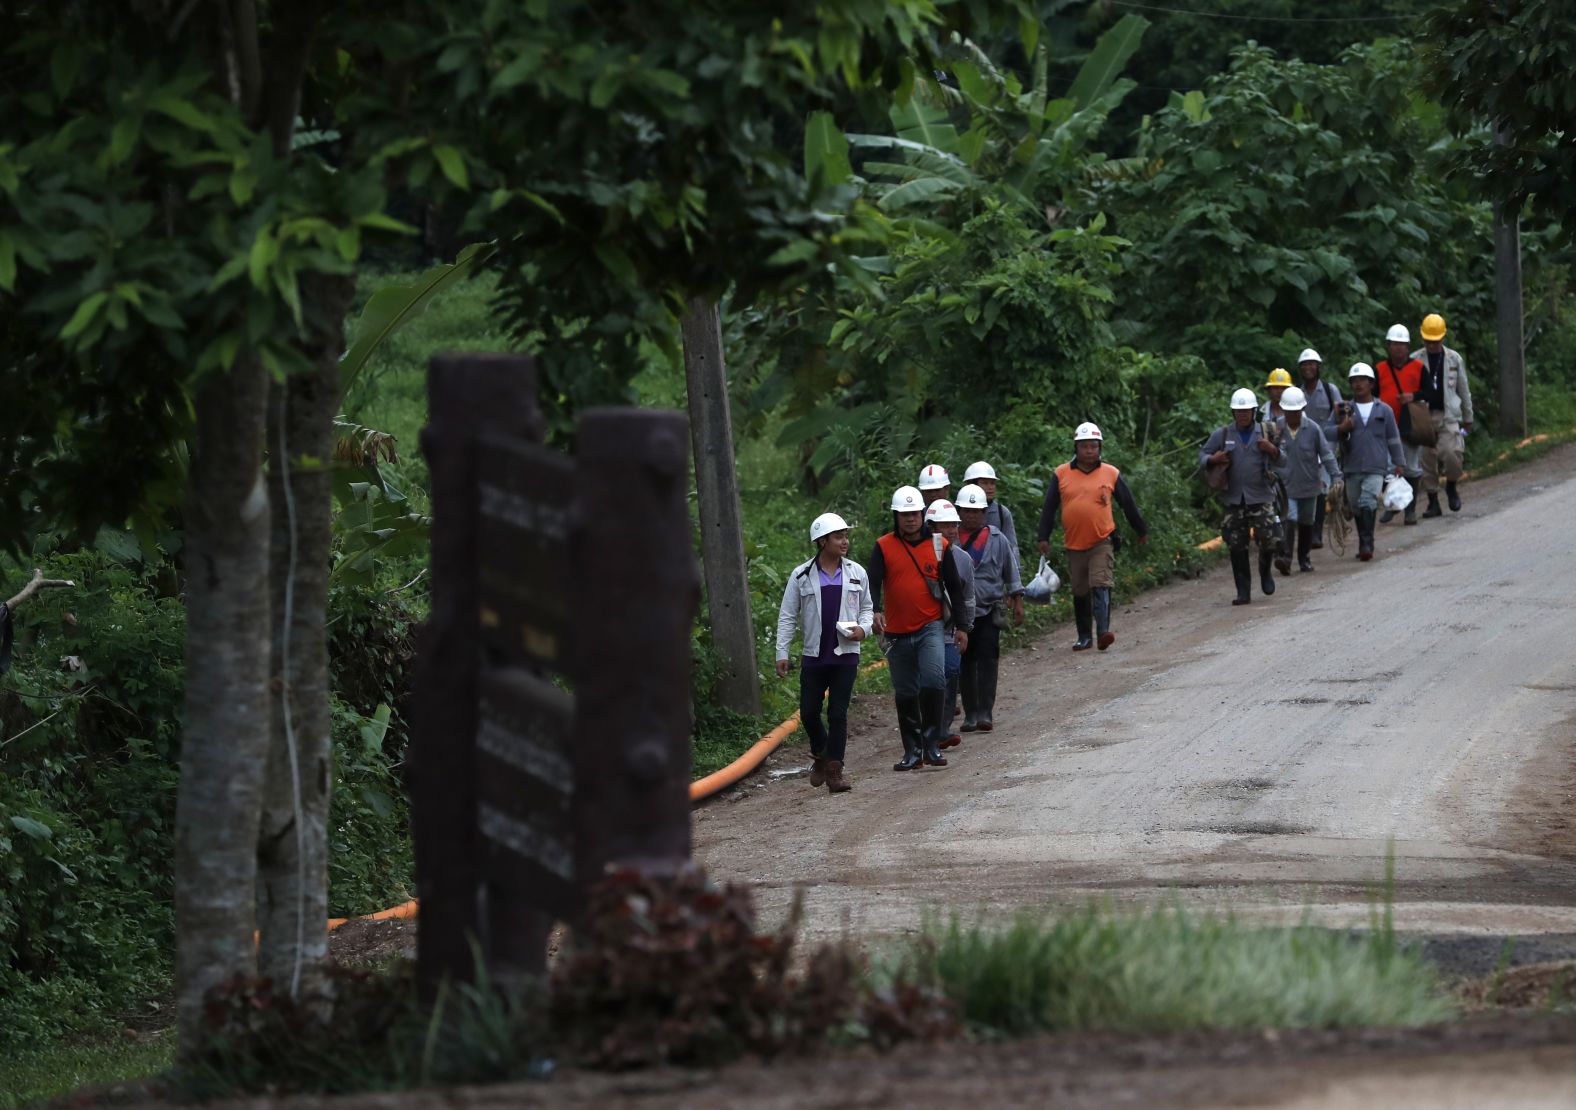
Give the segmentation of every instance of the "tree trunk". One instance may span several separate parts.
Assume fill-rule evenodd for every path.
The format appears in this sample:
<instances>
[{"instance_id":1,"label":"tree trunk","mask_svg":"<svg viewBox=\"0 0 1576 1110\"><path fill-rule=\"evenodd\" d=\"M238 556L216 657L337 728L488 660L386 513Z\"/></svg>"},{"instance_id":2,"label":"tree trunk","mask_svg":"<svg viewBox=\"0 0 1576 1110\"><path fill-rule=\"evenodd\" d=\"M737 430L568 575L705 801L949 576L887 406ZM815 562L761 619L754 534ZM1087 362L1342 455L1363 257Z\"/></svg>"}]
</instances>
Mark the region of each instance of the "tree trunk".
<instances>
[{"instance_id":1,"label":"tree trunk","mask_svg":"<svg viewBox=\"0 0 1576 1110\"><path fill-rule=\"evenodd\" d=\"M187 482L185 557L188 578L183 740L176 820L175 899L177 936L176 1001L181 1053L189 1054L199 1046L204 993L230 976L254 972L254 891L258 818L268 733L267 667L268 643L269 502L261 464L268 379L259 360L244 354L229 374L214 373L201 384L195 399L196 424Z\"/></svg>"},{"instance_id":2,"label":"tree trunk","mask_svg":"<svg viewBox=\"0 0 1576 1110\"><path fill-rule=\"evenodd\" d=\"M346 278L318 277L303 282L303 298L323 315L310 340L313 371L273 384L269 406L268 485L271 508L271 725L257 853L257 905L259 924L259 971L296 998L327 1001L329 988L323 973L328 937L328 825L333 772L326 629L332 512L331 503L333 424L341 400L338 358L343 348L343 323L354 288Z\"/></svg>"},{"instance_id":3,"label":"tree trunk","mask_svg":"<svg viewBox=\"0 0 1576 1110\"><path fill-rule=\"evenodd\" d=\"M755 714L761 709L754 636L731 427L731 413L717 304L702 298L693 298L681 323L686 371L688 406L695 461L701 530L701 548L711 633L724 664L718 693L724 706L737 712Z\"/></svg>"}]
</instances>

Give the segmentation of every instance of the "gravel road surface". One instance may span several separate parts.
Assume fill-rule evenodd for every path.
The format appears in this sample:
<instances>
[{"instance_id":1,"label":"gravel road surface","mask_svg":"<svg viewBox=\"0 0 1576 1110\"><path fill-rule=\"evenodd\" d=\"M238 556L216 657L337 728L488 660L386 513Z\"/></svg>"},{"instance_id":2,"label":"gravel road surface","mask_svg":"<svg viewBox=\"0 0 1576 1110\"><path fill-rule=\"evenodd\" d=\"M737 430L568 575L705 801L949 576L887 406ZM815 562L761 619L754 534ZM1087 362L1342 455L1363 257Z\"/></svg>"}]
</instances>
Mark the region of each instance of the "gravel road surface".
<instances>
[{"instance_id":1,"label":"gravel road surface","mask_svg":"<svg viewBox=\"0 0 1576 1110\"><path fill-rule=\"evenodd\" d=\"M1004 657L996 732L966 737L946 768L897 775L889 770L900 749L887 699L856 701L847 763L854 791L834 798L801 777L770 775L808 762L803 745L778 753L766 771L698 812L697 853L714 877L753 881L768 921L803 887L810 934L900 934L916 928L925 907L968 913L1105 898L1138 905L1175 900L1275 920L1311 919L1337 927L1364 926L1393 851L1397 927L1435 935L1576 934L1576 571L1576 447L1565 447L1518 471L1463 486L1465 510L1412 527L1382 526L1374 563L1316 551L1316 572L1286 578L1275 595L1234 609L1228 567L1121 603L1111 651L1072 654L1070 629L1055 628L1032 649Z\"/></svg>"}]
</instances>

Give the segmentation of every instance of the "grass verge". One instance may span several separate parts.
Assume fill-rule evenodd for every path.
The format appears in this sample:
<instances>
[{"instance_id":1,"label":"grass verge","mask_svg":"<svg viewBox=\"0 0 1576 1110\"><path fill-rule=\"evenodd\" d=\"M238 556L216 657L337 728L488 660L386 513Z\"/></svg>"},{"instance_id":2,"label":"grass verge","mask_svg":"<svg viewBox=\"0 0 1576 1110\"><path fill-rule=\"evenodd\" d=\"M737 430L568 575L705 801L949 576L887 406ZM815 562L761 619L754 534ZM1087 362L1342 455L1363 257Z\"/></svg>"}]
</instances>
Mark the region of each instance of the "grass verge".
<instances>
[{"instance_id":1,"label":"grass verge","mask_svg":"<svg viewBox=\"0 0 1576 1110\"><path fill-rule=\"evenodd\" d=\"M933 920L926 925L922 942L886 971L897 979L934 987L950 999L970 1032L988 1037L1076 1031L1159 1032L1216 1029L1418 1025L1450 1018L1456 1010L1434 967L1402 945L1382 926L1360 937L1313 927L1271 928L1248 926L1228 916L1192 915L1178 908L1139 913L1097 906L1055 916L1021 913L1005 926Z\"/></svg>"},{"instance_id":2,"label":"grass verge","mask_svg":"<svg viewBox=\"0 0 1576 1110\"><path fill-rule=\"evenodd\" d=\"M12 1110L86 1086L114 1083L151 1076L167 1069L173 1063L174 1033L167 1030L134 1041L118 1035L111 1039L55 1044L0 1060L0 1110Z\"/></svg>"}]
</instances>

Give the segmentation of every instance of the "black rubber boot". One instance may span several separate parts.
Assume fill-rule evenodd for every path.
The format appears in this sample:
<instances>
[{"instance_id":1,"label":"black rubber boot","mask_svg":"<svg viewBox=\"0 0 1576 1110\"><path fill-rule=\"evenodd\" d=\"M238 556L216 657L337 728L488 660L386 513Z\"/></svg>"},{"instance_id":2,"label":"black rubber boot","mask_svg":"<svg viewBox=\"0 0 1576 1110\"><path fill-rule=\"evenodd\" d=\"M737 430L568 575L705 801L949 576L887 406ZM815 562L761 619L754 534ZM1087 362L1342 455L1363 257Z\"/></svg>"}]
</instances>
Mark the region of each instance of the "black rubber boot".
<instances>
[{"instance_id":1,"label":"black rubber boot","mask_svg":"<svg viewBox=\"0 0 1576 1110\"><path fill-rule=\"evenodd\" d=\"M982 732L993 731L993 713L996 696L999 671L999 658L986 663L981 662L977 674L977 692L979 700L978 729Z\"/></svg>"},{"instance_id":2,"label":"black rubber boot","mask_svg":"<svg viewBox=\"0 0 1576 1110\"><path fill-rule=\"evenodd\" d=\"M964 714L963 721L960 727L960 732L971 733L977 730L978 724L977 672L965 655L959 675L959 688Z\"/></svg>"},{"instance_id":3,"label":"black rubber boot","mask_svg":"<svg viewBox=\"0 0 1576 1110\"><path fill-rule=\"evenodd\" d=\"M1376 509L1358 509L1356 516L1356 524L1359 540L1359 547L1357 558L1362 561L1369 561L1373 558L1375 543Z\"/></svg>"},{"instance_id":4,"label":"black rubber boot","mask_svg":"<svg viewBox=\"0 0 1576 1110\"><path fill-rule=\"evenodd\" d=\"M1321 550L1324 546L1324 527L1327 510L1326 497L1322 494L1317 500L1315 516L1312 526L1313 532L1311 548L1315 550Z\"/></svg>"},{"instance_id":5,"label":"black rubber boot","mask_svg":"<svg viewBox=\"0 0 1576 1110\"><path fill-rule=\"evenodd\" d=\"M893 766L893 771L908 771L920 766L923 761L921 746L921 712L919 698L907 697L895 699L897 708L900 732L904 750L904 758Z\"/></svg>"},{"instance_id":6,"label":"black rubber boot","mask_svg":"<svg viewBox=\"0 0 1576 1110\"><path fill-rule=\"evenodd\" d=\"M1285 576L1291 573L1292 538L1290 521L1282 519L1278 526L1279 536L1274 561L1275 569L1280 575Z\"/></svg>"},{"instance_id":7,"label":"black rubber boot","mask_svg":"<svg viewBox=\"0 0 1576 1110\"><path fill-rule=\"evenodd\" d=\"M957 746L961 741L961 737L947 729L951 721L955 720L961 674L947 677L946 684L944 710L942 719L944 736L941 744L943 748Z\"/></svg>"},{"instance_id":8,"label":"black rubber boot","mask_svg":"<svg viewBox=\"0 0 1576 1110\"><path fill-rule=\"evenodd\" d=\"M1413 497L1405 510L1403 520L1403 525L1414 525L1418 524L1417 509L1417 502L1420 483L1420 479L1409 477L1405 479L1412 491Z\"/></svg>"},{"instance_id":9,"label":"black rubber boot","mask_svg":"<svg viewBox=\"0 0 1576 1110\"><path fill-rule=\"evenodd\" d=\"M1310 558L1314 529L1313 525L1299 523L1297 529L1297 549L1298 567L1301 572L1310 572L1315 570Z\"/></svg>"},{"instance_id":10,"label":"black rubber boot","mask_svg":"<svg viewBox=\"0 0 1576 1110\"><path fill-rule=\"evenodd\" d=\"M1431 492L1427 494L1428 500L1428 504L1422 515L1424 519L1434 518L1442 516L1442 510L1439 501L1439 496L1437 492Z\"/></svg>"},{"instance_id":11,"label":"black rubber boot","mask_svg":"<svg viewBox=\"0 0 1576 1110\"><path fill-rule=\"evenodd\" d=\"M1447 501L1451 512L1459 512L1461 508L1461 500L1458 493L1457 481L1447 481L1446 486Z\"/></svg>"},{"instance_id":12,"label":"black rubber boot","mask_svg":"<svg viewBox=\"0 0 1576 1110\"><path fill-rule=\"evenodd\" d=\"M1092 589L1093 612L1098 649L1103 652L1115 641L1115 635L1110 630L1111 604L1111 589L1107 587L1096 587Z\"/></svg>"},{"instance_id":13,"label":"black rubber boot","mask_svg":"<svg viewBox=\"0 0 1576 1110\"><path fill-rule=\"evenodd\" d=\"M921 718L921 733L924 763L932 766L943 767L947 765L947 760L940 752L945 694L943 689L921 689L919 699Z\"/></svg>"},{"instance_id":14,"label":"black rubber boot","mask_svg":"<svg viewBox=\"0 0 1576 1110\"><path fill-rule=\"evenodd\" d=\"M1074 614L1078 637L1073 647L1073 651L1084 651L1094 646L1092 635L1093 601L1091 596L1079 597L1075 595L1073 599Z\"/></svg>"},{"instance_id":15,"label":"black rubber boot","mask_svg":"<svg viewBox=\"0 0 1576 1110\"><path fill-rule=\"evenodd\" d=\"M1262 593L1266 596L1272 595L1275 591L1276 585L1272 572L1272 553L1261 550L1259 554L1259 565L1260 581Z\"/></svg>"},{"instance_id":16,"label":"black rubber boot","mask_svg":"<svg viewBox=\"0 0 1576 1110\"><path fill-rule=\"evenodd\" d=\"M1231 552L1230 556L1237 595L1231 604L1236 605L1250 604L1252 577L1249 553L1245 550Z\"/></svg>"}]
</instances>

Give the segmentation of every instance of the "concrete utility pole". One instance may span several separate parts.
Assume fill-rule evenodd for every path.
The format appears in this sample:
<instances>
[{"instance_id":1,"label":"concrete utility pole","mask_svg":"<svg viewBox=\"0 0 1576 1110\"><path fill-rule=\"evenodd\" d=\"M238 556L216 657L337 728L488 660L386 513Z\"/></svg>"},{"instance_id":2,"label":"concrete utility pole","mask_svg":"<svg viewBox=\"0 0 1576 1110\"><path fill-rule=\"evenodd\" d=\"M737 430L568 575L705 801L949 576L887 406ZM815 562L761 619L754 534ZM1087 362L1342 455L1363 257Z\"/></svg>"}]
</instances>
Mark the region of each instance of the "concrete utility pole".
<instances>
[{"instance_id":1,"label":"concrete utility pole","mask_svg":"<svg viewBox=\"0 0 1576 1110\"><path fill-rule=\"evenodd\" d=\"M704 298L692 298L681 324L685 363L689 414L697 481L703 567L712 636L723 658L724 669L719 691L724 707L742 713L760 713L761 704L731 426L731 414L717 304Z\"/></svg>"},{"instance_id":2,"label":"concrete utility pole","mask_svg":"<svg viewBox=\"0 0 1576 1110\"><path fill-rule=\"evenodd\" d=\"M1495 205L1494 233L1500 404L1498 424L1501 433L1525 436L1527 431L1521 264L1519 241L1519 212L1498 201ZM1504 146L1510 141L1504 127L1495 127L1495 142Z\"/></svg>"}]
</instances>

